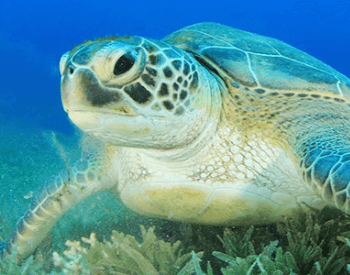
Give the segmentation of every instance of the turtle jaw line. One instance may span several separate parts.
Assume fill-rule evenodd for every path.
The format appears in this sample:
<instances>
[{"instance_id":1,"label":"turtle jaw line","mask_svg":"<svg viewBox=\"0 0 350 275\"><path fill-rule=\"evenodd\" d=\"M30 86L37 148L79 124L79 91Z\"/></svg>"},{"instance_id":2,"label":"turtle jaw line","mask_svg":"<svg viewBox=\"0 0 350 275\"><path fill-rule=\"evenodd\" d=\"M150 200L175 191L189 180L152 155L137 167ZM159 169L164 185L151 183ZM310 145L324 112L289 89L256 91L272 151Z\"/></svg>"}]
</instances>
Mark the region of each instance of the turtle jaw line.
<instances>
[{"instance_id":1,"label":"turtle jaw line","mask_svg":"<svg viewBox=\"0 0 350 275\"><path fill-rule=\"evenodd\" d=\"M68 114L73 113L87 113L94 114L109 115L115 117L121 116L122 117L126 117L135 118L140 117L143 115L130 114L122 113L117 111L111 110L98 110L79 108L65 108L65 112Z\"/></svg>"}]
</instances>

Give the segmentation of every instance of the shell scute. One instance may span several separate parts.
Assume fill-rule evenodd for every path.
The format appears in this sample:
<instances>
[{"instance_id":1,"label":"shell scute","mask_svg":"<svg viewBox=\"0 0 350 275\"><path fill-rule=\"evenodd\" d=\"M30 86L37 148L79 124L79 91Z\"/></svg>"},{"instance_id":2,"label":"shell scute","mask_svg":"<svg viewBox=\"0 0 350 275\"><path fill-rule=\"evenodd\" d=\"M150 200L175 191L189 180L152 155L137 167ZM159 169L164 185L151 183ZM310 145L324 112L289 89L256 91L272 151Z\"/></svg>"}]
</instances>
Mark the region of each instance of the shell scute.
<instances>
[{"instance_id":1,"label":"shell scute","mask_svg":"<svg viewBox=\"0 0 350 275\"><path fill-rule=\"evenodd\" d=\"M251 87L263 87L278 90L297 90L325 92L331 93L347 97L350 97L350 80L346 77L321 61L296 48L276 39L236 29L216 23L200 23L185 28L175 32L164 39L165 42L172 44L194 54L208 62L216 69L219 74L224 74L236 82L243 85Z\"/></svg>"}]
</instances>

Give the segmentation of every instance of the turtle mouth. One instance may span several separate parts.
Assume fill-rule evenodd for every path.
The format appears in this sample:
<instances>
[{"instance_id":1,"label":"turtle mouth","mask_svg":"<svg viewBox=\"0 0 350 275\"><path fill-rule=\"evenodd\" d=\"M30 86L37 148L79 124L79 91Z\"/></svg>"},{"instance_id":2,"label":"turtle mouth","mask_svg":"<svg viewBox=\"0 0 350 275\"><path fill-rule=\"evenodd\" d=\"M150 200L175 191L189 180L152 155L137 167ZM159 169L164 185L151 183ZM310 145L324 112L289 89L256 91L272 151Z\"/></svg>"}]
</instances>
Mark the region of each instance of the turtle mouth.
<instances>
[{"instance_id":1,"label":"turtle mouth","mask_svg":"<svg viewBox=\"0 0 350 275\"><path fill-rule=\"evenodd\" d=\"M132 117L134 118L139 117L142 115L138 115L129 110L129 108L123 107L116 108L110 109L99 109L79 108L74 108L64 107L65 112L69 114L78 113L85 113L106 115L113 116Z\"/></svg>"},{"instance_id":2,"label":"turtle mouth","mask_svg":"<svg viewBox=\"0 0 350 275\"><path fill-rule=\"evenodd\" d=\"M105 142L119 146L136 147L140 147L147 146L150 137L154 136L155 126L152 122L148 121L143 115L124 115L111 110L105 111L94 110L83 108L74 108L66 110L69 118L73 124L85 133L94 137L103 142Z\"/></svg>"}]
</instances>

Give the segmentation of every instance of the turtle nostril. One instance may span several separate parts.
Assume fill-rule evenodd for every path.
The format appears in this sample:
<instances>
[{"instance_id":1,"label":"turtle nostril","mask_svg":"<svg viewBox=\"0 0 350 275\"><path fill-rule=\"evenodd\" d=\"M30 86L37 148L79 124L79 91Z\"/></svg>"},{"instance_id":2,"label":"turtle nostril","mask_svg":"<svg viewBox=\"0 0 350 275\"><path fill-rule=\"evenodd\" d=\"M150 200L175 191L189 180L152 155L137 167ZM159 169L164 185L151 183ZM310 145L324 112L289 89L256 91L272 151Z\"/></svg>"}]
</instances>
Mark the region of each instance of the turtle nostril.
<instances>
[{"instance_id":1,"label":"turtle nostril","mask_svg":"<svg viewBox=\"0 0 350 275\"><path fill-rule=\"evenodd\" d=\"M68 74L71 75L74 73L74 67L73 66L69 66L68 69Z\"/></svg>"}]
</instances>

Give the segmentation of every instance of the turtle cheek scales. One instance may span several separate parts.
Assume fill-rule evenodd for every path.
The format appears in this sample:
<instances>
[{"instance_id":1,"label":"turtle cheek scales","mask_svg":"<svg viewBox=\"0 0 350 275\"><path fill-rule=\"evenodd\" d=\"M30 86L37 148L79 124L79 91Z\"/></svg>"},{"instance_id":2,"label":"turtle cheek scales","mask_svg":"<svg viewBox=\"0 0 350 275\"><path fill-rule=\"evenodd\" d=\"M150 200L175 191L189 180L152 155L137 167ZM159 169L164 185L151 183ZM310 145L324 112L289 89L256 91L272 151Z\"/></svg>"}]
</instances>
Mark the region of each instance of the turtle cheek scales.
<instances>
[{"instance_id":1,"label":"turtle cheek scales","mask_svg":"<svg viewBox=\"0 0 350 275\"><path fill-rule=\"evenodd\" d=\"M158 43L154 41L145 40L142 45L147 56L145 70L142 74L139 81L124 87L123 91L135 101L135 103L147 106L150 104L152 111L162 113L162 115L172 115L179 116L185 113L185 110L189 108L190 102L189 97L197 93L199 86L200 77L197 71L197 67L193 63L193 58L173 47L163 43Z\"/></svg>"},{"instance_id":2,"label":"turtle cheek scales","mask_svg":"<svg viewBox=\"0 0 350 275\"><path fill-rule=\"evenodd\" d=\"M128 94L134 101L140 104L144 104L151 100L152 96L152 94L143 86L139 83L135 83L124 88L124 92Z\"/></svg>"}]
</instances>

